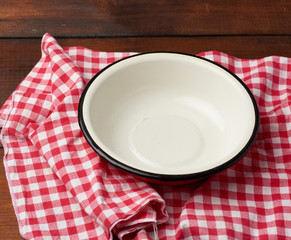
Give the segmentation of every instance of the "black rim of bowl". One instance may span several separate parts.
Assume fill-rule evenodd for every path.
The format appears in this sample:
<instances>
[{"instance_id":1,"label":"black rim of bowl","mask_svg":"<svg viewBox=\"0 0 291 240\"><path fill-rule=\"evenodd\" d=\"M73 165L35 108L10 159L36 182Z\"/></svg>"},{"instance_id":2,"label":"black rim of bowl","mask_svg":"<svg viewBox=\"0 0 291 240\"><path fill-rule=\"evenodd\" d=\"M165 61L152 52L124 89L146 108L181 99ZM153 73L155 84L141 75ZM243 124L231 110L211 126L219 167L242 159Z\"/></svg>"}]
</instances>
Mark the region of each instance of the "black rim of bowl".
<instances>
[{"instance_id":1,"label":"black rim of bowl","mask_svg":"<svg viewBox=\"0 0 291 240\"><path fill-rule=\"evenodd\" d=\"M172 182L187 181L198 180L203 178L208 177L225 169L231 166L239 160L248 152L254 141L257 135L258 130L259 126L259 112L257 104L253 95L249 88L246 85L240 78L228 69L221 65L215 62L205 58L198 56L190 54L177 52L163 51L158 51L156 52L146 52L126 57L116 61L108 65L101 70L89 81L81 95L78 108L78 121L82 132L85 138L89 144L98 155L113 165L125 171L142 178L165 182ZM132 167L125 164L119 161L108 154L99 146L95 142L87 129L83 116L83 106L85 97L88 90L91 85L98 77L101 73L105 71L112 66L118 63L127 59L137 57L142 55L151 54L155 54L158 53L165 53L183 55L192 57L197 58L202 60L213 64L219 67L233 76L244 88L247 92L249 96L252 101L255 114L255 122L252 134L250 138L246 144L235 156L224 163L220 165L205 171L198 172L186 174L165 174L155 173L149 172Z\"/></svg>"}]
</instances>

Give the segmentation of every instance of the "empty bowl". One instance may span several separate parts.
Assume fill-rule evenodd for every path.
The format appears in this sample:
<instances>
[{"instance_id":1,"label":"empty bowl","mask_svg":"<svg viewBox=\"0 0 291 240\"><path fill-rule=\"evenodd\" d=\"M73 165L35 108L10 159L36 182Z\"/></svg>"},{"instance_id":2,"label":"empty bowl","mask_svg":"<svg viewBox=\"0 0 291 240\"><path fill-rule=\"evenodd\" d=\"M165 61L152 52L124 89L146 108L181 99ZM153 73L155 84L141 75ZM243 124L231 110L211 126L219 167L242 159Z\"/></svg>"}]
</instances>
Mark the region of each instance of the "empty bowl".
<instances>
[{"instance_id":1,"label":"empty bowl","mask_svg":"<svg viewBox=\"0 0 291 240\"><path fill-rule=\"evenodd\" d=\"M91 146L99 155L110 163L137 177L151 182L175 184L186 183L207 177L227 168L240 159L248 151L256 136L259 120L259 115L257 106L253 96L245 84L234 74L218 64L200 57L181 53L163 52L154 52L134 55L118 61L108 66L96 74L86 87L80 99L79 108L79 124L86 139Z\"/></svg>"}]
</instances>

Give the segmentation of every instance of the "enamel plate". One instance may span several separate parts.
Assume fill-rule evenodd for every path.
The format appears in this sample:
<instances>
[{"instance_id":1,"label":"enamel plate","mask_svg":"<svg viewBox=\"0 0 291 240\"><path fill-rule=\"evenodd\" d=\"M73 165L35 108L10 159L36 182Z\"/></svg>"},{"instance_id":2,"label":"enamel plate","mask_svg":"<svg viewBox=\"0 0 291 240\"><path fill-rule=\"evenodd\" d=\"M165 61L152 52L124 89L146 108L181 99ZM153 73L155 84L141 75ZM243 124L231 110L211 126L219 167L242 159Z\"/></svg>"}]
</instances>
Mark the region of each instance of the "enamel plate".
<instances>
[{"instance_id":1,"label":"enamel plate","mask_svg":"<svg viewBox=\"0 0 291 240\"><path fill-rule=\"evenodd\" d=\"M103 69L88 83L81 97L79 107L79 123L86 139L91 146L99 155L112 164L136 176L150 181L178 183L197 180L218 172L232 165L247 152L255 138L258 129L259 117L258 109L253 96L244 83L235 75L228 70L213 62L199 57L180 53L155 52L135 55L116 62Z\"/></svg>"}]
</instances>

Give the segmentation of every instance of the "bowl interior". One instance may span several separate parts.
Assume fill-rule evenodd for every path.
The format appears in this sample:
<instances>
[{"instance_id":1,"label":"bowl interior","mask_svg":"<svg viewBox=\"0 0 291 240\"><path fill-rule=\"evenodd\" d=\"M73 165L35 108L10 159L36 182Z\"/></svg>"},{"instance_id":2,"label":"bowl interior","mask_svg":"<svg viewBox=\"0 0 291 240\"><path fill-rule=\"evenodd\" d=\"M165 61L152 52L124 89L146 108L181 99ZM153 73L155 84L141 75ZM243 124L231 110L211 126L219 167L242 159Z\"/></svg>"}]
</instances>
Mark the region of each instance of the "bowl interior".
<instances>
[{"instance_id":1,"label":"bowl interior","mask_svg":"<svg viewBox=\"0 0 291 240\"><path fill-rule=\"evenodd\" d=\"M136 56L126 59L112 65L93 79L88 88L84 98L82 109L84 123L91 138L98 147L112 158L130 167L148 172L160 174L191 174L206 171L223 164L236 156L246 145L250 139L254 130L256 119L254 104L248 92L242 83L231 74L215 64L196 57L181 54L167 53L150 53Z\"/></svg>"}]
</instances>

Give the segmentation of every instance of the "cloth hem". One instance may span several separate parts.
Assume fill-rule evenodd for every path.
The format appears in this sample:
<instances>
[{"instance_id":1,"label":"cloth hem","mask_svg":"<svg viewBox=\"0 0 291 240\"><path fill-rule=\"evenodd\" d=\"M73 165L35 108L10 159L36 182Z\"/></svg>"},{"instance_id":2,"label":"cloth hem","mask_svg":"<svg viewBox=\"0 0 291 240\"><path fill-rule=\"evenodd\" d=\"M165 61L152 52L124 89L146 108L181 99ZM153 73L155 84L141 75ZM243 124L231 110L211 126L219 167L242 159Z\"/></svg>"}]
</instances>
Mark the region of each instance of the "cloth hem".
<instances>
[{"instance_id":1,"label":"cloth hem","mask_svg":"<svg viewBox=\"0 0 291 240\"><path fill-rule=\"evenodd\" d=\"M19 228L19 232L22 238L26 239L26 237L24 233L23 232L23 226L19 218L19 213L17 207L15 198L13 190L13 187L9 176L8 169L6 161L6 157L8 153L8 148L6 143L3 138L4 137L3 129L4 131L5 126L8 121L9 116L13 108L14 97L16 92L15 91L12 95L11 100L9 104L9 108L6 117L7 118L3 120L2 130L0 134L0 140L3 146L4 151L3 160L4 167L5 171L6 178L8 183L9 191L12 202L12 203L16 217L18 224Z\"/></svg>"}]
</instances>

